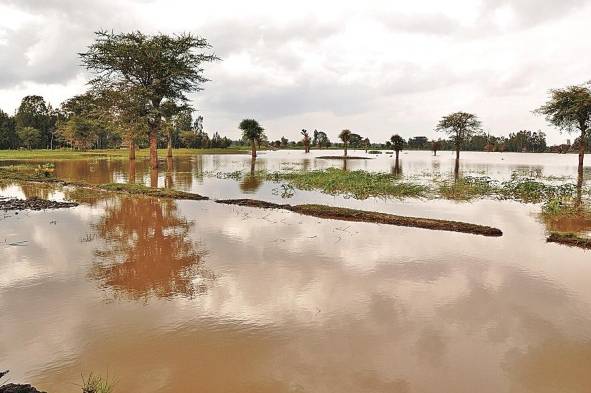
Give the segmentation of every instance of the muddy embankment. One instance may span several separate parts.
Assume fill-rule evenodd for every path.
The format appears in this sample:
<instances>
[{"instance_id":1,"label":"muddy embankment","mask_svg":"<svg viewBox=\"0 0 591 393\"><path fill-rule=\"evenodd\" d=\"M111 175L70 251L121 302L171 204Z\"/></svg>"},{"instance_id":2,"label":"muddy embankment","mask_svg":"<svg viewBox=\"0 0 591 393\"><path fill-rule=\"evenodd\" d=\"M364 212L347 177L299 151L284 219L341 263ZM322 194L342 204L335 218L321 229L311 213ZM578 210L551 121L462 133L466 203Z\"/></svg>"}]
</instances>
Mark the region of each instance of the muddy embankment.
<instances>
[{"instance_id":1,"label":"muddy embankment","mask_svg":"<svg viewBox=\"0 0 591 393\"><path fill-rule=\"evenodd\" d=\"M454 221L403 216L367 211L312 204L297 205L279 204L256 200L248 199L233 199L231 200L216 200L217 203L263 208L281 209L290 211L304 215L327 219L346 221L374 223L437 230L458 232L495 237L502 236L502 232L500 229L487 226Z\"/></svg>"},{"instance_id":2,"label":"muddy embankment","mask_svg":"<svg viewBox=\"0 0 591 393\"><path fill-rule=\"evenodd\" d=\"M62 202L47 200L35 197L25 200L12 198L8 199L0 199L0 210L5 210L3 211L12 210L20 211L23 210L37 210L56 209L73 207L78 206L78 203L70 202Z\"/></svg>"},{"instance_id":3,"label":"muddy embankment","mask_svg":"<svg viewBox=\"0 0 591 393\"><path fill-rule=\"evenodd\" d=\"M547 238L547 242L561 244L573 247L576 247L591 250L591 239L579 236L577 234L567 233L560 233L554 232Z\"/></svg>"}]
</instances>

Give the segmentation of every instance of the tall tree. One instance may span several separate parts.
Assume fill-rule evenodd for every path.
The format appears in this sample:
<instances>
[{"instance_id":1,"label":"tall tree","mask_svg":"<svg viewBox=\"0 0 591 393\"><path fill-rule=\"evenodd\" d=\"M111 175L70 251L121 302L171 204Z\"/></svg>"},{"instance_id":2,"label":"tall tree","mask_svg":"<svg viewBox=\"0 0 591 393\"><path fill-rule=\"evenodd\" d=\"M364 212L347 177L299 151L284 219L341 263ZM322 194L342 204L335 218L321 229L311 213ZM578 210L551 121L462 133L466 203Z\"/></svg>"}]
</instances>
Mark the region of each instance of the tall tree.
<instances>
[{"instance_id":1,"label":"tall tree","mask_svg":"<svg viewBox=\"0 0 591 393\"><path fill-rule=\"evenodd\" d=\"M405 141L400 135L396 134L392 135L390 139L392 143L393 149L395 150L396 160L397 162L399 158L399 152L403 149Z\"/></svg>"},{"instance_id":2,"label":"tall tree","mask_svg":"<svg viewBox=\"0 0 591 393\"><path fill-rule=\"evenodd\" d=\"M0 149L13 149L18 147L18 138L16 134L16 128L14 118L10 116L6 113L0 109Z\"/></svg>"},{"instance_id":3,"label":"tall tree","mask_svg":"<svg viewBox=\"0 0 591 393\"><path fill-rule=\"evenodd\" d=\"M150 156L150 164L152 169L158 168L157 143L163 115L162 106L163 102L170 101L176 104L188 104L187 93L202 90L202 84L208 80L203 75L202 63L220 60L213 54L198 52L212 48L205 39L187 33L172 36L163 34L147 35L140 32L118 33L102 31L96 33L96 41L89 47L87 52L80 54L84 66L96 75L90 82L94 87L115 89L130 88L143 102L148 111L146 118L149 130Z\"/></svg>"},{"instance_id":4,"label":"tall tree","mask_svg":"<svg viewBox=\"0 0 591 393\"><path fill-rule=\"evenodd\" d=\"M251 155L254 160L257 156L256 151L256 146L260 144L265 138L264 129L256 120L252 119L244 119L239 123L239 128L242 132L242 137L245 141L249 141L251 145Z\"/></svg>"},{"instance_id":5,"label":"tall tree","mask_svg":"<svg viewBox=\"0 0 591 393\"><path fill-rule=\"evenodd\" d=\"M474 133L478 132L481 128L481 123L476 115L464 112L457 112L443 117L438 123L436 127L436 131L443 132L450 135L456 151L456 160L459 160L460 156L460 151L462 147Z\"/></svg>"},{"instance_id":6,"label":"tall tree","mask_svg":"<svg viewBox=\"0 0 591 393\"><path fill-rule=\"evenodd\" d=\"M583 173L584 158L586 146L587 136L591 127L591 82L584 85L569 86L563 89L554 89L550 90L550 97L546 103L534 112L545 116L548 122L563 131L569 133L580 132L578 172Z\"/></svg>"},{"instance_id":7,"label":"tall tree","mask_svg":"<svg viewBox=\"0 0 591 393\"><path fill-rule=\"evenodd\" d=\"M345 129L340 132L339 137L343 143L344 145L344 157L347 157L347 151L349 140L350 142L351 134L352 134L350 130L346 129Z\"/></svg>"},{"instance_id":8,"label":"tall tree","mask_svg":"<svg viewBox=\"0 0 591 393\"><path fill-rule=\"evenodd\" d=\"M35 144L27 148L38 148L42 147L46 148L50 145L52 121L51 112L43 97L35 95L31 95L23 98L15 116L16 127L17 131L26 127L37 129L38 134L38 138L34 138Z\"/></svg>"},{"instance_id":9,"label":"tall tree","mask_svg":"<svg viewBox=\"0 0 591 393\"><path fill-rule=\"evenodd\" d=\"M41 137L41 133L38 129L31 127L22 127L17 130L17 135L19 139L21 144L25 146L28 149L32 149L40 145Z\"/></svg>"}]
</instances>

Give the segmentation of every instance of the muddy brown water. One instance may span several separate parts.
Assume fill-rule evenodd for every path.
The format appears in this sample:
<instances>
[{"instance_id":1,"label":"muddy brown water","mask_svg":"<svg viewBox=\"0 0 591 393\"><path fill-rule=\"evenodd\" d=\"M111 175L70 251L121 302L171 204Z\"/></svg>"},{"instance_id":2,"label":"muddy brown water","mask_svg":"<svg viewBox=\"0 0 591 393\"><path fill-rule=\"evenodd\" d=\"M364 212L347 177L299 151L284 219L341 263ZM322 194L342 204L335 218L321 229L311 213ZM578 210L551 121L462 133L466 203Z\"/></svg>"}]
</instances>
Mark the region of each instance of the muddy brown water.
<instances>
[{"instance_id":1,"label":"muddy brown water","mask_svg":"<svg viewBox=\"0 0 591 393\"><path fill-rule=\"evenodd\" d=\"M221 205L210 201L176 201L118 196L92 197L75 208L37 212L5 213L0 216L0 369L11 368L10 381L29 383L49 392L79 392L80 374L92 372L117 380L116 392L518 392L591 392L591 252L545 242L546 227L537 217L539 206L506 201L482 200L469 203L435 200L356 200L296 190L290 198L283 198L277 184L250 179L238 181L207 176L206 172L250 170L248 156L200 156L175 159L168 174L164 165L157 177L160 186L169 186L214 197L249 197L283 203L313 202L401 214L467 221L502 228L504 237L492 238L420 229L318 219L285 211ZM507 179L515 171L537 171L541 176L576 177L576 157L552 155L502 155L503 161L482 153L471 153L462 170ZM126 161L56 161L56 174L63 178L96 182L127 181L130 172ZM315 168L343 165L305 157L303 152L276 152L262 155L255 165L260 169ZM449 156L432 159L428 153L408 153L401 162L405 177L432 170L435 162L444 174L454 168ZM2 186L0 196L66 199L68 191L47 186L13 185ZM351 163L352 169L388 170L392 159L386 156ZM135 180L150 184L150 174L144 162L137 160Z\"/></svg>"}]
</instances>

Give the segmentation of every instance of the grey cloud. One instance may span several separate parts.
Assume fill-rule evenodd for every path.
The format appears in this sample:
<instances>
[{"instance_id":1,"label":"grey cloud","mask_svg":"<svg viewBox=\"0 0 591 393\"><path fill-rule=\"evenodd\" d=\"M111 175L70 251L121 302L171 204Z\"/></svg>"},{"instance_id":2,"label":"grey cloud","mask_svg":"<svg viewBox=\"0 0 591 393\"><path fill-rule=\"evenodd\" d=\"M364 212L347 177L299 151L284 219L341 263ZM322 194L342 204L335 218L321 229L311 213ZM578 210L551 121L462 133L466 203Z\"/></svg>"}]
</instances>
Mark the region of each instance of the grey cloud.
<instances>
[{"instance_id":1,"label":"grey cloud","mask_svg":"<svg viewBox=\"0 0 591 393\"><path fill-rule=\"evenodd\" d=\"M7 43L0 46L0 67L3 71L0 75L0 88L10 88L27 81L41 83L65 83L73 78L81 71L78 55L91 42L93 32L108 22L109 28L126 25L121 16L126 14L115 2L99 3L88 1L36 1L26 0L8 2L19 9L39 18L35 21L13 30L6 30L0 37ZM31 63L28 56L32 49L44 60Z\"/></svg>"}]
</instances>

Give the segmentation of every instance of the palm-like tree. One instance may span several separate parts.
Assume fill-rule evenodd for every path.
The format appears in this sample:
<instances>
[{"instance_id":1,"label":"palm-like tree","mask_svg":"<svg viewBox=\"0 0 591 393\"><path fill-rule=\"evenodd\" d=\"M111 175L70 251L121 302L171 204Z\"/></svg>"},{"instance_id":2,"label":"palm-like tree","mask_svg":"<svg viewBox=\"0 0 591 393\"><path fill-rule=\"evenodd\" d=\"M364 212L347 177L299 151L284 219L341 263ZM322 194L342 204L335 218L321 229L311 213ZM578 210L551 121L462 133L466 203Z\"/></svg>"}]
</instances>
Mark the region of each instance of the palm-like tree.
<instances>
[{"instance_id":1,"label":"palm-like tree","mask_svg":"<svg viewBox=\"0 0 591 393\"><path fill-rule=\"evenodd\" d=\"M257 157L256 150L257 142L260 146L261 141L265 138L264 129L256 120L252 119L243 119L239 125L239 129L242 130L242 139L250 141L251 147L251 154L253 159Z\"/></svg>"},{"instance_id":2,"label":"palm-like tree","mask_svg":"<svg viewBox=\"0 0 591 393\"><path fill-rule=\"evenodd\" d=\"M348 144L350 140L351 136L351 131L347 129L343 129L339 135L340 140L341 139L344 144L344 156L347 157L347 150Z\"/></svg>"},{"instance_id":3,"label":"palm-like tree","mask_svg":"<svg viewBox=\"0 0 591 393\"><path fill-rule=\"evenodd\" d=\"M392 145L396 155L396 161L398 161L399 157L399 152L403 149L405 141L404 140L400 135L396 134L391 137L391 139Z\"/></svg>"}]
</instances>

